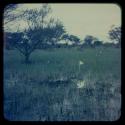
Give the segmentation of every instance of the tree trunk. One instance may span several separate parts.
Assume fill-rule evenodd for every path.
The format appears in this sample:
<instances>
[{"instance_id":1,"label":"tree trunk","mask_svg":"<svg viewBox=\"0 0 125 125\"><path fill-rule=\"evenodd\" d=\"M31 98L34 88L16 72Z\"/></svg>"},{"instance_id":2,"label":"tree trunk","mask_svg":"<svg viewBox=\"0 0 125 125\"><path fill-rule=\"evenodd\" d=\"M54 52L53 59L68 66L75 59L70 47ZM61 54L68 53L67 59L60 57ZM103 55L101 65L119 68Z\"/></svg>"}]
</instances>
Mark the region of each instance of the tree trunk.
<instances>
[{"instance_id":1,"label":"tree trunk","mask_svg":"<svg viewBox=\"0 0 125 125\"><path fill-rule=\"evenodd\" d=\"M29 60L30 55L28 54L26 54L25 57L25 62L27 65L30 61Z\"/></svg>"}]
</instances>

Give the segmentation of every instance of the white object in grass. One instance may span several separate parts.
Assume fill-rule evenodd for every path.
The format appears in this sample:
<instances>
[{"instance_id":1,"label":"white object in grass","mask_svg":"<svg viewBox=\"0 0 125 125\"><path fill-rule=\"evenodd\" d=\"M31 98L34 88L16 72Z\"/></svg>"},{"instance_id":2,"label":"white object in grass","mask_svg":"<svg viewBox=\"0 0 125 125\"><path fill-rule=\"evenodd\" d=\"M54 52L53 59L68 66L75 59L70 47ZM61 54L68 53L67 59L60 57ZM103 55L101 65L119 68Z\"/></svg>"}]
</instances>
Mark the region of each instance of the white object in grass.
<instances>
[{"instance_id":1,"label":"white object in grass","mask_svg":"<svg viewBox=\"0 0 125 125\"><path fill-rule=\"evenodd\" d=\"M79 65L83 65L84 63L84 62L80 60L79 63Z\"/></svg>"},{"instance_id":2,"label":"white object in grass","mask_svg":"<svg viewBox=\"0 0 125 125\"><path fill-rule=\"evenodd\" d=\"M78 81L77 84L77 88L83 88L85 85L85 80L81 80L83 81Z\"/></svg>"},{"instance_id":3,"label":"white object in grass","mask_svg":"<svg viewBox=\"0 0 125 125\"><path fill-rule=\"evenodd\" d=\"M84 62L80 60L79 63L79 73L80 71L80 66L84 64Z\"/></svg>"}]
</instances>

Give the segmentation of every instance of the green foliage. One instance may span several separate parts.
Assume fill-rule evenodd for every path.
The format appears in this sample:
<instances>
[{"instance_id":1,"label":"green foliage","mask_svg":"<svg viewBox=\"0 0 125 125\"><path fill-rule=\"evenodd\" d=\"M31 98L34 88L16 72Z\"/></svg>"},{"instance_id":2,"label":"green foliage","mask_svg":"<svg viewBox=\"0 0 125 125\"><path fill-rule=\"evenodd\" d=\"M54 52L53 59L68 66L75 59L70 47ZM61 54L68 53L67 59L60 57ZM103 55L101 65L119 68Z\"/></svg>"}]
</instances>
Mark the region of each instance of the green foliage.
<instances>
[{"instance_id":1,"label":"green foliage","mask_svg":"<svg viewBox=\"0 0 125 125\"><path fill-rule=\"evenodd\" d=\"M78 37L74 35L64 34L62 37L63 40L68 40L72 42L72 43L76 45L80 43L80 38L78 38Z\"/></svg>"},{"instance_id":2,"label":"green foliage","mask_svg":"<svg viewBox=\"0 0 125 125\"><path fill-rule=\"evenodd\" d=\"M96 46L98 46L103 45L102 41L94 41L93 45Z\"/></svg>"},{"instance_id":3,"label":"green foliage","mask_svg":"<svg viewBox=\"0 0 125 125\"><path fill-rule=\"evenodd\" d=\"M112 28L109 32L109 37L113 42L117 42L117 44L120 48L121 44L121 27L112 27Z\"/></svg>"},{"instance_id":4,"label":"green foliage","mask_svg":"<svg viewBox=\"0 0 125 125\"><path fill-rule=\"evenodd\" d=\"M63 25L59 20L55 21L51 17L50 21L46 22L46 18L51 11L50 7L49 6L45 4L40 10L35 9L27 10L26 9L25 14L23 18L26 22L28 24L28 28L24 31L20 33L19 32L19 28L17 32L18 33L7 33L5 34L6 42L8 43L10 42L13 48L15 48L20 51L19 52L25 56L25 63L30 63L29 58L32 52L40 46L45 45L51 45L55 44L58 40L60 40L63 33L65 33L65 31Z\"/></svg>"},{"instance_id":5,"label":"green foliage","mask_svg":"<svg viewBox=\"0 0 125 125\"><path fill-rule=\"evenodd\" d=\"M93 42L99 40L95 37L90 35L87 35L84 40L84 44L88 46L92 46Z\"/></svg>"},{"instance_id":6,"label":"green foliage","mask_svg":"<svg viewBox=\"0 0 125 125\"><path fill-rule=\"evenodd\" d=\"M73 42L77 45L79 42L80 44L80 40L77 36L71 35L69 36L69 40Z\"/></svg>"}]
</instances>

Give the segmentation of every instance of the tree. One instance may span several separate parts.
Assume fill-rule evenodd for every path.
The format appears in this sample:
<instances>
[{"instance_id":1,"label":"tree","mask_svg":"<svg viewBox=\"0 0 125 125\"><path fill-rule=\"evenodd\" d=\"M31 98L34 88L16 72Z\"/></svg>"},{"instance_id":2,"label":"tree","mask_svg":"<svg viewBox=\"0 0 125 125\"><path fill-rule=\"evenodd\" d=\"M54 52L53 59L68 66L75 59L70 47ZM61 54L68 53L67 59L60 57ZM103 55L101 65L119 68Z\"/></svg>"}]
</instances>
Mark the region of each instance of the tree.
<instances>
[{"instance_id":1,"label":"tree","mask_svg":"<svg viewBox=\"0 0 125 125\"><path fill-rule=\"evenodd\" d=\"M116 44L112 42L113 43L109 43L107 42L102 44L104 45L102 46L109 47L115 47L116 45Z\"/></svg>"},{"instance_id":2,"label":"tree","mask_svg":"<svg viewBox=\"0 0 125 125\"><path fill-rule=\"evenodd\" d=\"M11 23L12 22L18 20L16 19L21 19L24 15L25 11L19 11L18 8L22 5L16 4L8 4L4 9L4 24L6 27L4 28L7 28L7 24ZM15 12L16 12L16 13L15 14Z\"/></svg>"},{"instance_id":3,"label":"tree","mask_svg":"<svg viewBox=\"0 0 125 125\"><path fill-rule=\"evenodd\" d=\"M45 28L44 32L46 33L44 33L46 36L46 43L51 45L55 46L57 42L61 40L63 35L65 32L65 30L63 24L58 20L56 21L54 21L48 24L49 25Z\"/></svg>"},{"instance_id":4,"label":"tree","mask_svg":"<svg viewBox=\"0 0 125 125\"><path fill-rule=\"evenodd\" d=\"M92 46L92 45L94 42L95 41L99 40L95 37L90 35L87 35L84 40L84 44L88 46Z\"/></svg>"},{"instance_id":5,"label":"tree","mask_svg":"<svg viewBox=\"0 0 125 125\"><path fill-rule=\"evenodd\" d=\"M46 44L53 43L60 39L61 35L65 32L63 26L59 21L55 21L54 19L50 19L49 21L46 19L48 15L51 11L51 8L46 4L44 4L42 8L40 10L36 9L28 10L25 11L24 20L27 24L27 26L23 32L21 34L18 39L19 40L14 40L18 36L16 36L13 38L11 38L14 47L18 50L24 55L25 59L25 63L30 63L29 58L32 52L33 52L40 46ZM18 33L19 31L19 27L17 31Z\"/></svg>"},{"instance_id":6,"label":"tree","mask_svg":"<svg viewBox=\"0 0 125 125\"><path fill-rule=\"evenodd\" d=\"M19 42L18 43L22 40L21 38L23 34L24 33L15 33L9 32L5 32L4 35L4 47L7 49L14 49L15 43Z\"/></svg>"},{"instance_id":7,"label":"tree","mask_svg":"<svg viewBox=\"0 0 125 125\"><path fill-rule=\"evenodd\" d=\"M76 36L74 35L64 34L62 37L63 40L68 40L75 44L76 45L80 43L80 39Z\"/></svg>"},{"instance_id":8,"label":"tree","mask_svg":"<svg viewBox=\"0 0 125 125\"><path fill-rule=\"evenodd\" d=\"M121 27L117 27L113 26L109 32L109 38L113 41L117 43L118 47L121 45Z\"/></svg>"},{"instance_id":9,"label":"tree","mask_svg":"<svg viewBox=\"0 0 125 125\"><path fill-rule=\"evenodd\" d=\"M93 46L96 47L94 46L99 46L103 44L102 41L97 40L99 41L94 41Z\"/></svg>"},{"instance_id":10,"label":"tree","mask_svg":"<svg viewBox=\"0 0 125 125\"><path fill-rule=\"evenodd\" d=\"M5 24L11 21L11 20L15 20L13 19L16 17L11 15L13 10L15 10L17 8L17 4L11 4L7 5L4 9L4 22Z\"/></svg>"},{"instance_id":11,"label":"tree","mask_svg":"<svg viewBox=\"0 0 125 125\"><path fill-rule=\"evenodd\" d=\"M75 45L78 45L80 43L80 39L76 36L74 35L70 35L69 38L70 41L74 42Z\"/></svg>"}]
</instances>

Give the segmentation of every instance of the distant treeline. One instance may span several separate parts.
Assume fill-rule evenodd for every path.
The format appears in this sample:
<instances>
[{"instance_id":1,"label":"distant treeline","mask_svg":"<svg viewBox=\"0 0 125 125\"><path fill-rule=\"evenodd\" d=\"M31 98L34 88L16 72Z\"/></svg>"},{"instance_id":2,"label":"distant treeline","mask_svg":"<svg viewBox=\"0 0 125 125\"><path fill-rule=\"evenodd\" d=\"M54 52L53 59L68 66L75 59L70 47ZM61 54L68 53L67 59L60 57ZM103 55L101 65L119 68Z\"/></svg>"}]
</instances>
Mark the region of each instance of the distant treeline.
<instances>
[{"instance_id":1,"label":"distant treeline","mask_svg":"<svg viewBox=\"0 0 125 125\"><path fill-rule=\"evenodd\" d=\"M79 46L80 48L89 47L94 47L92 48L101 46L110 47L120 47L118 43L112 43L114 42L110 43L101 41L95 39L95 40L93 43L92 40L86 39L90 36L86 36L86 38L85 38L83 43L77 42L69 40L68 42L63 43L59 43L59 42L52 44L50 43L52 42L46 43L41 43L41 45L37 46L36 49L40 49L55 48L67 48ZM16 48L12 45L16 42L18 43L19 42L20 44L23 36L23 33L19 32L21 33L15 33L7 32L5 33L4 34L4 47L9 50L12 49ZM70 44L68 43L70 41Z\"/></svg>"}]
</instances>

